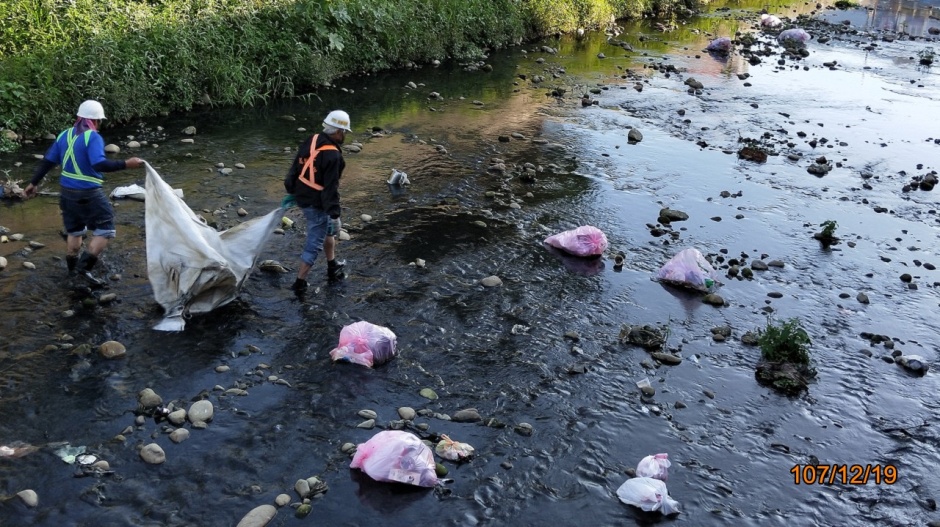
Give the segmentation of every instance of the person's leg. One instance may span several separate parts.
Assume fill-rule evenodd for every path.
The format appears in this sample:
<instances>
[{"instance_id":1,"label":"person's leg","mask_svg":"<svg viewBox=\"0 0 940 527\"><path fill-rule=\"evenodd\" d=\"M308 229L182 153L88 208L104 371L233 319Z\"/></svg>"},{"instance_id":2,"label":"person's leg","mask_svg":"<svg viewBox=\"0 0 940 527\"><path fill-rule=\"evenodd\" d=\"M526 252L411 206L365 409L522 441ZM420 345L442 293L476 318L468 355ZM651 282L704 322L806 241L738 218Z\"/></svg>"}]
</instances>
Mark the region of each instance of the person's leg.
<instances>
[{"instance_id":1,"label":"person's leg","mask_svg":"<svg viewBox=\"0 0 940 527\"><path fill-rule=\"evenodd\" d=\"M301 263L296 280L293 286L294 290L305 290L307 286L306 278L324 244L328 225L329 216L324 212L313 207L302 207L301 209L305 216L307 232L304 249L301 255Z\"/></svg>"},{"instance_id":2,"label":"person's leg","mask_svg":"<svg viewBox=\"0 0 940 527\"><path fill-rule=\"evenodd\" d=\"M64 228L66 235L66 261L69 274L73 273L77 265L85 231L85 225L80 216L78 200L68 191L63 189L60 195L60 210L62 215Z\"/></svg>"},{"instance_id":3,"label":"person's leg","mask_svg":"<svg viewBox=\"0 0 940 527\"><path fill-rule=\"evenodd\" d=\"M336 241L334 233L328 232L325 238L323 247L325 256L327 260L327 274L328 280L334 281L337 280L341 280L345 278L345 274L342 270L346 262L337 261L335 257L335 251Z\"/></svg>"},{"instance_id":4,"label":"person's leg","mask_svg":"<svg viewBox=\"0 0 940 527\"><path fill-rule=\"evenodd\" d=\"M335 246L336 244L334 236L328 234L325 238L323 248L325 256L328 262L335 260Z\"/></svg>"},{"instance_id":5,"label":"person's leg","mask_svg":"<svg viewBox=\"0 0 940 527\"><path fill-rule=\"evenodd\" d=\"M114 225L114 218L113 209L108 199L102 191L97 191L90 198L85 211L88 219L87 223L89 227L93 229L93 235L88 244L78 263L78 270L94 285L104 285L103 281L94 277L91 272L109 243L109 240L115 237L116 233Z\"/></svg>"}]
</instances>

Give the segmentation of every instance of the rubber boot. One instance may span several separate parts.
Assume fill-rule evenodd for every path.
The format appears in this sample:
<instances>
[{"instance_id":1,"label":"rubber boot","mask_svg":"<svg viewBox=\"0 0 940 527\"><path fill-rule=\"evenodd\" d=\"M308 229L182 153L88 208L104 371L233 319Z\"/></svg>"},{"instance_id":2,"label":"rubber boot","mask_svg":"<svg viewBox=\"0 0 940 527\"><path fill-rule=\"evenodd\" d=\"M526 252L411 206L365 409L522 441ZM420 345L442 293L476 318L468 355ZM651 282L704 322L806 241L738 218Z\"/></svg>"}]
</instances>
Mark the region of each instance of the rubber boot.
<instances>
[{"instance_id":1,"label":"rubber boot","mask_svg":"<svg viewBox=\"0 0 940 527\"><path fill-rule=\"evenodd\" d=\"M98 261L98 257L85 252L79 259L77 263L78 271L92 287L100 288L105 286L107 284L103 280L96 278L91 272L92 269Z\"/></svg>"},{"instance_id":2,"label":"rubber boot","mask_svg":"<svg viewBox=\"0 0 940 527\"><path fill-rule=\"evenodd\" d=\"M331 282L339 281L345 279L346 275L344 271L345 261L336 261L335 259L327 262L327 272L328 280Z\"/></svg>"},{"instance_id":3,"label":"rubber boot","mask_svg":"<svg viewBox=\"0 0 940 527\"><path fill-rule=\"evenodd\" d=\"M299 293L303 293L308 289L308 284L305 279L297 278L291 287L295 292Z\"/></svg>"},{"instance_id":4,"label":"rubber boot","mask_svg":"<svg viewBox=\"0 0 940 527\"><path fill-rule=\"evenodd\" d=\"M66 260L68 271L68 273L70 276L75 274L75 270L78 262L79 256L66 255Z\"/></svg>"}]
</instances>

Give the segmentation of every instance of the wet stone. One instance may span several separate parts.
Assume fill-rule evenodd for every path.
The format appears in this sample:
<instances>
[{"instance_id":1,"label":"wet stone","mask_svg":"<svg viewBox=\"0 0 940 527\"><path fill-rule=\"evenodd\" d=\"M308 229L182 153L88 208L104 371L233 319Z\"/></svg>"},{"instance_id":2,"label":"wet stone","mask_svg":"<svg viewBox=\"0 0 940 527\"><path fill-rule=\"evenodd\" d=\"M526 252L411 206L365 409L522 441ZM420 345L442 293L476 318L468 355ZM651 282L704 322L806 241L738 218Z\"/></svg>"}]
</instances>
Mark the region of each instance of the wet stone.
<instances>
[{"instance_id":1,"label":"wet stone","mask_svg":"<svg viewBox=\"0 0 940 527\"><path fill-rule=\"evenodd\" d=\"M375 419L377 418L377 414L375 411L367 409L362 409L364 410L360 410L357 414L358 416L363 418L364 419Z\"/></svg>"},{"instance_id":2,"label":"wet stone","mask_svg":"<svg viewBox=\"0 0 940 527\"><path fill-rule=\"evenodd\" d=\"M868 295L865 295L867 294L859 292L856 298L859 303L865 304L869 304L870 302Z\"/></svg>"},{"instance_id":3,"label":"wet stone","mask_svg":"<svg viewBox=\"0 0 940 527\"><path fill-rule=\"evenodd\" d=\"M515 426L514 430L519 434L525 436L531 436L533 432L533 428L531 424L523 422Z\"/></svg>"},{"instance_id":4,"label":"wet stone","mask_svg":"<svg viewBox=\"0 0 940 527\"><path fill-rule=\"evenodd\" d=\"M257 507L244 516L239 522L236 527L264 527L272 520L277 513L277 509L273 505L265 504Z\"/></svg>"},{"instance_id":5,"label":"wet stone","mask_svg":"<svg viewBox=\"0 0 940 527\"><path fill-rule=\"evenodd\" d=\"M182 428L178 428L169 434L170 440L177 444L181 443L189 438L190 434L189 430Z\"/></svg>"},{"instance_id":6,"label":"wet stone","mask_svg":"<svg viewBox=\"0 0 940 527\"><path fill-rule=\"evenodd\" d=\"M143 447L140 452L140 456L147 464L161 464L165 462L166 456L162 448L154 442Z\"/></svg>"},{"instance_id":7,"label":"wet stone","mask_svg":"<svg viewBox=\"0 0 940 527\"><path fill-rule=\"evenodd\" d=\"M126 353L125 347L120 343L116 341L109 341L100 345L99 349L101 356L108 359L112 359L124 356Z\"/></svg>"},{"instance_id":8,"label":"wet stone","mask_svg":"<svg viewBox=\"0 0 940 527\"><path fill-rule=\"evenodd\" d=\"M193 424L200 423L205 423L212 420L214 412L214 408L211 402L207 400L201 400L193 403L188 412L188 418Z\"/></svg>"},{"instance_id":9,"label":"wet stone","mask_svg":"<svg viewBox=\"0 0 940 527\"><path fill-rule=\"evenodd\" d=\"M468 408L457 411L452 417L453 422L478 422L482 420L482 418L477 409L473 408Z\"/></svg>"},{"instance_id":10,"label":"wet stone","mask_svg":"<svg viewBox=\"0 0 940 527\"><path fill-rule=\"evenodd\" d=\"M162 404L162 398L149 388L147 388L138 393L138 402L141 407L146 408L154 408Z\"/></svg>"},{"instance_id":11,"label":"wet stone","mask_svg":"<svg viewBox=\"0 0 940 527\"><path fill-rule=\"evenodd\" d=\"M30 508L34 508L38 506L38 496L36 492L30 489L26 489L15 494L26 506Z\"/></svg>"},{"instance_id":12,"label":"wet stone","mask_svg":"<svg viewBox=\"0 0 940 527\"><path fill-rule=\"evenodd\" d=\"M416 417L416 412L413 408L409 407L401 407L398 409L398 413L402 420L411 421Z\"/></svg>"},{"instance_id":13,"label":"wet stone","mask_svg":"<svg viewBox=\"0 0 940 527\"><path fill-rule=\"evenodd\" d=\"M369 419L367 420L362 422L357 425L357 428L366 429L371 429L375 427L375 423L376 423L375 419Z\"/></svg>"},{"instance_id":14,"label":"wet stone","mask_svg":"<svg viewBox=\"0 0 940 527\"><path fill-rule=\"evenodd\" d=\"M278 495L275 499L275 504L279 507L283 507L287 505L291 502L291 497L287 494L282 494L284 493Z\"/></svg>"}]
</instances>

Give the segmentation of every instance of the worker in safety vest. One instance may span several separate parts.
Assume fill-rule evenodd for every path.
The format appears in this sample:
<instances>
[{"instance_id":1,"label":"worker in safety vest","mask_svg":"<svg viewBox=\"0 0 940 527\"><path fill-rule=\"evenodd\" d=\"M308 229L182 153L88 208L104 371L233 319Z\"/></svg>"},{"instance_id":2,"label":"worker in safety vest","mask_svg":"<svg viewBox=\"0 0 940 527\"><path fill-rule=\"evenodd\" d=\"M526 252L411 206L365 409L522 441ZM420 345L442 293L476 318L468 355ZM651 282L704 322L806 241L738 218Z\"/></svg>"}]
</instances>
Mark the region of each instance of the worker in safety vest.
<instances>
[{"instance_id":1,"label":"worker in safety vest","mask_svg":"<svg viewBox=\"0 0 940 527\"><path fill-rule=\"evenodd\" d=\"M328 279L332 281L342 279L345 275L342 268L344 264L335 260L335 236L339 235L341 228L341 210L338 186L345 164L340 147L343 143L347 132L351 132L349 115L340 109L329 113L323 122L323 132L310 137L302 143L285 178L285 188L302 210L306 220L306 238L298 274L293 286L294 291L304 292L308 285L306 278L322 247L326 254Z\"/></svg>"},{"instance_id":2,"label":"worker in safety vest","mask_svg":"<svg viewBox=\"0 0 940 527\"><path fill-rule=\"evenodd\" d=\"M67 236L66 264L70 275L77 270L94 286L104 286L105 282L94 277L91 272L108 243L116 234L113 208L102 187L103 179L102 173L141 167L144 161L134 156L126 160L106 159L103 140L98 131L101 121L106 118L102 105L96 100L86 100L79 106L73 127L61 132L39 163L25 192L28 198L36 195L38 186L47 173L57 166L61 166L60 183L60 207ZM85 230L93 230L93 235L80 257Z\"/></svg>"}]
</instances>

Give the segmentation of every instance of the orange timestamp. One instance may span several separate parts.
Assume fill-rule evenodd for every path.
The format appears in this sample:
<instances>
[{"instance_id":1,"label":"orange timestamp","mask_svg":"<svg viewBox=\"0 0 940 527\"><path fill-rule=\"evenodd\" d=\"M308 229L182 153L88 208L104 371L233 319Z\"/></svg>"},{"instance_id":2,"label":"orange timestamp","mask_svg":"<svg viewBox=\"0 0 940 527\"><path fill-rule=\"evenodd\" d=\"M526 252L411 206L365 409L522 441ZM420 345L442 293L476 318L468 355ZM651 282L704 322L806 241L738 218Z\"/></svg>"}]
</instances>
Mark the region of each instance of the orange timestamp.
<instances>
[{"instance_id":1,"label":"orange timestamp","mask_svg":"<svg viewBox=\"0 0 940 527\"><path fill-rule=\"evenodd\" d=\"M899 476L897 467L893 465L867 464L828 464L804 465L796 464L789 471L793 476L795 485L833 484L854 485L867 485L868 483L892 485L898 481Z\"/></svg>"}]
</instances>

